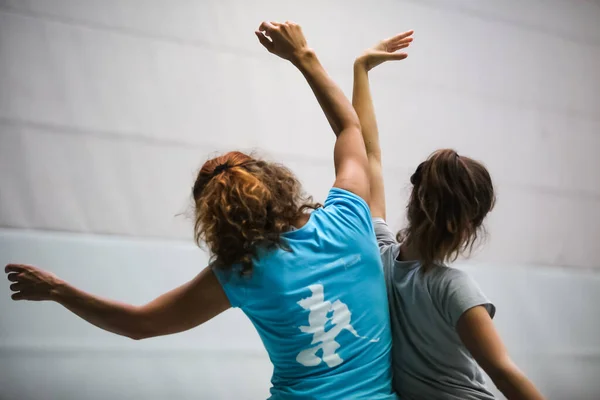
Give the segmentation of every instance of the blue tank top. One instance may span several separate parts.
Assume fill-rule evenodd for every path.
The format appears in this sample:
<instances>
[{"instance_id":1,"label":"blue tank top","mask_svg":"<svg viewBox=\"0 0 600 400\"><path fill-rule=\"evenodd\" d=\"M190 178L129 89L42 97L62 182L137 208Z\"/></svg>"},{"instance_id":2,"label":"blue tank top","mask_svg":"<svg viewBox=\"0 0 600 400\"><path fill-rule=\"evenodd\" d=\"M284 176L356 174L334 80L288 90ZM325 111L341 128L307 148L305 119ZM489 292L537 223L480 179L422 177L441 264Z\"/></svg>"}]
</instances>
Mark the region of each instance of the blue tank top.
<instances>
[{"instance_id":1,"label":"blue tank top","mask_svg":"<svg viewBox=\"0 0 600 400\"><path fill-rule=\"evenodd\" d=\"M290 250L277 249L262 253L255 262L251 277L243 277L238 274L215 271L232 306L241 308L256 328L274 366L270 399L350 399L387 400L396 398L392 391L391 348L391 333L386 292L381 261L368 206L359 196L345 190L332 188L323 208L314 211L305 226L282 235Z\"/></svg>"}]
</instances>

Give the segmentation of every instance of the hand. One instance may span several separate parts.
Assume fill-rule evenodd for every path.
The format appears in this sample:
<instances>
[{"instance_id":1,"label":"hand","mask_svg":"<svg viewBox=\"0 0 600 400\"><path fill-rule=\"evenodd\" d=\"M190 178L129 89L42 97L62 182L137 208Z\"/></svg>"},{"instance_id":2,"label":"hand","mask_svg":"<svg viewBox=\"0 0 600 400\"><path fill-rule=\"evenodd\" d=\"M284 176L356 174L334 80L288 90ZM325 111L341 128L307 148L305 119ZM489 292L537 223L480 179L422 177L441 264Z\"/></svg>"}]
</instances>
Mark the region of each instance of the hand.
<instances>
[{"instance_id":1,"label":"hand","mask_svg":"<svg viewBox=\"0 0 600 400\"><path fill-rule=\"evenodd\" d=\"M300 26L287 20L285 23L271 22L263 22L255 33L261 43L269 52L289 61L295 62L305 53L309 51L304 35Z\"/></svg>"},{"instance_id":2,"label":"hand","mask_svg":"<svg viewBox=\"0 0 600 400\"><path fill-rule=\"evenodd\" d=\"M406 58L408 54L403 52L399 53L397 51L408 47L413 39L412 37L413 31L411 30L381 41L371 48L367 50L360 56L356 59L355 64L361 65L365 67L367 71L386 61L393 60L401 60Z\"/></svg>"},{"instance_id":3,"label":"hand","mask_svg":"<svg viewBox=\"0 0 600 400\"><path fill-rule=\"evenodd\" d=\"M63 283L57 276L51 273L32 266L17 264L10 264L5 267L8 280L15 283L10 285L10 290L14 292L11 296L13 300L25 300L36 301L51 300L56 291Z\"/></svg>"}]
</instances>

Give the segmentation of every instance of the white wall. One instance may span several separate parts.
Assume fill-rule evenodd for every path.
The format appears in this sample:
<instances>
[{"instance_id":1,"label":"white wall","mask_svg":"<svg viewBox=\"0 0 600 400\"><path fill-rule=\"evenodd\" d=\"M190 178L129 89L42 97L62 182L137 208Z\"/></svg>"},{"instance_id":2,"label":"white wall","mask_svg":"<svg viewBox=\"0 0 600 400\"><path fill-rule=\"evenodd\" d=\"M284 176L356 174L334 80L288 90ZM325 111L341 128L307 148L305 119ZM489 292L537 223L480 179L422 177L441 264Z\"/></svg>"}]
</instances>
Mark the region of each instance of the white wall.
<instances>
[{"instance_id":1,"label":"white wall","mask_svg":"<svg viewBox=\"0 0 600 400\"><path fill-rule=\"evenodd\" d=\"M600 397L600 328L594 307L600 302L600 156L600 5L591 1L539 0L493 2L488 0L356 1L232 1L0 0L0 227L0 262L23 261L47 267L90 291L128 301L143 302L194 275L206 262L206 255L191 245L191 221L174 215L186 210L195 170L214 152L235 148L252 149L290 166L320 201L333 180L331 157L333 137L303 78L290 65L267 54L252 33L263 19L297 20L331 74L350 95L352 60L363 48L384 37L411 27L417 31L407 62L382 66L371 75L383 140L391 223L400 228L408 177L419 161L436 148L449 146L486 162L498 186L499 202L489 221L490 240L468 268L499 306L497 322L512 354L550 399L591 399ZM138 343L118 338L88 326L52 304L11 304L6 285L0 285L0 399L82 398L167 398L261 398L267 393L270 366L256 333L235 310L190 333Z\"/></svg>"}]
</instances>

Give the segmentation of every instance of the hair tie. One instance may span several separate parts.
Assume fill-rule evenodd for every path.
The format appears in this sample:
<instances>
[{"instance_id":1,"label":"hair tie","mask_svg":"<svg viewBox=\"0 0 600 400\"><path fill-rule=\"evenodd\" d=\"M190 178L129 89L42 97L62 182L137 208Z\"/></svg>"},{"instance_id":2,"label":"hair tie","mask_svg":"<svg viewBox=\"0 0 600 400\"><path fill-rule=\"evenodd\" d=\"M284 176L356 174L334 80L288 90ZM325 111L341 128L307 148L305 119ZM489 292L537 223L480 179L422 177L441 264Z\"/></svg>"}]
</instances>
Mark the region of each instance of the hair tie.
<instances>
[{"instance_id":1,"label":"hair tie","mask_svg":"<svg viewBox=\"0 0 600 400\"><path fill-rule=\"evenodd\" d=\"M213 176L219 175L222 172L230 168L231 167L228 163L224 163L219 165L214 168Z\"/></svg>"},{"instance_id":2,"label":"hair tie","mask_svg":"<svg viewBox=\"0 0 600 400\"><path fill-rule=\"evenodd\" d=\"M417 168L415 172L412 175L410 179L411 184L412 184L415 186L419 184L421 180L422 170L425 162L422 162Z\"/></svg>"}]
</instances>

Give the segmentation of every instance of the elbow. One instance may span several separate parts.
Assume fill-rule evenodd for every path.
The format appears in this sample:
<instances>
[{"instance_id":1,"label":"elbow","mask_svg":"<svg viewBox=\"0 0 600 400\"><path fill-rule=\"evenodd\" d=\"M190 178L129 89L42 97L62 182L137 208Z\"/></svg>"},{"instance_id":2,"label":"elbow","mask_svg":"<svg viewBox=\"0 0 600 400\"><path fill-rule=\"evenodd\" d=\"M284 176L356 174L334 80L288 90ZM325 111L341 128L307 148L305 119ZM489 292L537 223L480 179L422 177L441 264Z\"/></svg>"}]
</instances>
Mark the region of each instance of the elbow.
<instances>
[{"instance_id":1,"label":"elbow","mask_svg":"<svg viewBox=\"0 0 600 400\"><path fill-rule=\"evenodd\" d=\"M155 327L156 323L142 313L134 315L134 317L130 319L130 325L124 335L133 340L138 341L158 336L158 330L156 326Z\"/></svg>"},{"instance_id":2,"label":"elbow","mask_svg":"<svg viewBox=\"0 0 600 400\"><path fill-rule=\"evenodd\" d=\"M512 380L510 379L521 374L521 373L514 363L508 361L503 363L495 365L489 365L484 367L485 371L492 380L497 386L502 386L502 383Z\"/></svg>"},{"instance_id":3,"label":"elbow","mask_svg":"<svg viewBox=\"0 0 600 400\"><path fill-rule=\"evenodd\" d=\"M374 148L376 149L367 146L366 150L368 159L371 163L377 163L377 166L378 164L380 169L382 160L381 151L379 148Z\"/></svg>"},{"instance_id":4,"label":"elbow","mask_svg":"<svg viewBox=\"0 0 600 400\"><path fill-rule=\"evenodd\" d=\"M362 136L362 130L360 122L355 114L356 118L350 117L334 122L330 121L331 125L336 136L338 138L342 136L351 136L355 135Z\"/></svg>"},{"instance_id":5,"label":"elbow","mask_svg":"<svg viewBox=\"0 0 600 400\"><path fill-rule=\"evenodd\" d=\"M151 336L144 334L140 332L133 332L126 335L129 338L135 341L139 341L145 339L150 338Z\"/></svg>"},{"instance_id":6,"label":"elbow","mask_svg":"<svg viewBox=\"0 0 600 400\"><path fill-rule=\"evenodd\" d=\"M161 335L162 334L154 331L147 331L149 330L144 331L140 330L140 331L131 332L126 335L129 338L133 340L138 341L151 338L156 337Z\"/></svg>"},{"instance_id":7,"label":"elbow","mask_svg":"<svg viewBox=\"0 0 600 400\"><path fill-rule=\"evenodd\" d=\"M349 122L348 127L348 128L356 131L360 134L362 134L362 128L359 118L358 120L358 116L355 117L357 118L353 118L352 121Z\"/></svg>"},{"instance_id":8,"label":"elbow","mask_svg":"<svg viewBox=\"0 0 600 400\"><path fill-rule=\"evenodd\" d=\"M149 323L140 323L128 332L127 337L133 340L138 341L155 337L164 334L163 330L159 327L152 325Z\"/></svg>"},{"instance_id":9,"label":"elbow","mask_svg":"<svg viewBox=\"0 0 600 400\"><path fill-rule=\"evenodd\" d=\"M332 124L333 129L337 137L342 134L349 134L356 135L354 134L362 135L362 128L358 117L354 112L354 115L346 116L346 118L339 120L336 124Z\"/></svg>"}]
</instances>

